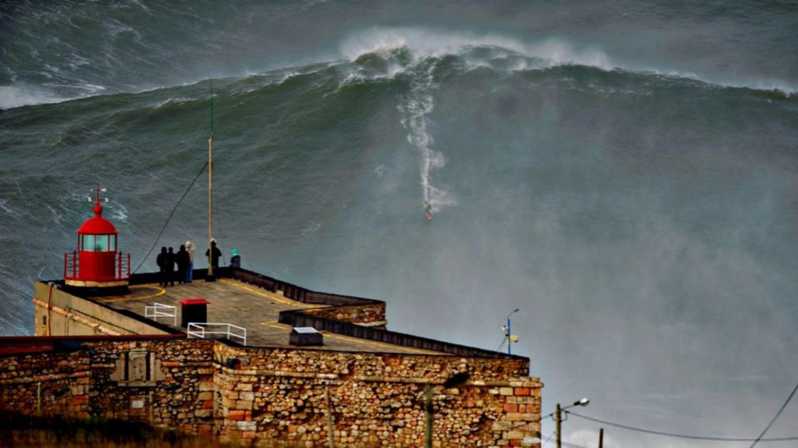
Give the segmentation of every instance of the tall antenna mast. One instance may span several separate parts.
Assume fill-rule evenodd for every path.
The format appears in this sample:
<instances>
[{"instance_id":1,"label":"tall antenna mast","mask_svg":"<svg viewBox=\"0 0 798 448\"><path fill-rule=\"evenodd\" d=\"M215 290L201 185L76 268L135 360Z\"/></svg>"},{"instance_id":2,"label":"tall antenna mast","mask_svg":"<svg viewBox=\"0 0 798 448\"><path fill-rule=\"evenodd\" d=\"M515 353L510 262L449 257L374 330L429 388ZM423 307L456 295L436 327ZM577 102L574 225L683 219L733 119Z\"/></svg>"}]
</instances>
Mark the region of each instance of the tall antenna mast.
<instances>
[{"instance_id":1,"label":"tall antenna mast","mask_svg":"<svg viewBox=\"0 0 798 448\"><path fill-rule=\"evenodd\" d=\"M210 84L210 134L208 140L208 265L207 280L212 281L215 279L213 270L214 248L212 244L213 238L213 196L212 192L213 182L213 152L214 130L214 103L213 80L211 77L209 80Z\"/></svg>"}]
</instances>

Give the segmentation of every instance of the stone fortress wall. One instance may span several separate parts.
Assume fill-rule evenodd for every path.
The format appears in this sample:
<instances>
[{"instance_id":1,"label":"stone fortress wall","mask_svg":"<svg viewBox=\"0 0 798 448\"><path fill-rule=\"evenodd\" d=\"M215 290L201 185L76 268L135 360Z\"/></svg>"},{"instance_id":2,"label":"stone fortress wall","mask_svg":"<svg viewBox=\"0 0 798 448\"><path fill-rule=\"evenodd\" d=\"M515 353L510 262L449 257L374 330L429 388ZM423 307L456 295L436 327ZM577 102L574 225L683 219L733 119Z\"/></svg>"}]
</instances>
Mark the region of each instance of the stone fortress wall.
<instances>
[{"instance_id":1,"label":"stone fortress wall","mask_svg":"<svg viewBox=\"0 0 798 448\"><path fill-rule=\"evenodd\" d=\"M0 408L33 415L60 415L78 418L95 417L137 420L194 434L216 435L248 445L262 443L268 446L328 446L328 434L332 432L336 447L415 447L423 445L424 419L422 393L427 384L434 385L434 446L447 447L482 446L519 446L524 435L540 433L540 381L526 376L528 365L521 359L462 358L454 356L361 353L312 350L239 347L212 340L188 339L173 335L156 336L96 336L3 338L0 344ZM459 388L443 389L442 382L456 372L468 372L471 378Z\"/></svg>"},{"instance_id":2,"label":"stone fortress wall","mask_svg":"<svg viewBox=\"0 0 798 448\"><path fill-rule=\"evenodd\" d=\"M424 445L424 389L432 386L434 422L434 447L491 447L520 446L525 436L540 436L541 381L529 375L529 359L386 330L385 303L381 301L312 291L253 272L239 269L220 270L220 274L313 307L280 312L278 321L283 325L306 326L356 339L413 348L416 352L351 351L327 347L241 346L229 341L188 339L185 334L126 310L111 309L100 300L64 291L57 282L35 284L35 337L0 337L0 409L34 415L138 420L160 427L272 447L354 447L416 447ZM443 388L447 378L467 372L467 381L457 387ZM131 279L131 285L152 283L157 278L150 274L138 274ZM204 271L196 271L196 277L203 278Z\"/></svg>"}]
</instances>

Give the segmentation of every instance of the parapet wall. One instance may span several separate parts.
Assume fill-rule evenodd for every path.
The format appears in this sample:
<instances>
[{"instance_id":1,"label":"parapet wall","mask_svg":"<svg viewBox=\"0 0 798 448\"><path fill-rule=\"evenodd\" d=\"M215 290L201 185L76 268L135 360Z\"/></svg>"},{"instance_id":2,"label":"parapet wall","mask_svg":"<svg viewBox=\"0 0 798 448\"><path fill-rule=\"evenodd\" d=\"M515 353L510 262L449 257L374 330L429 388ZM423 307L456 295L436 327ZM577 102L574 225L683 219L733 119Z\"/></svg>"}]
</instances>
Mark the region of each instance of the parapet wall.
<instances>
[{"instance_id":1,"label":"parapet wall","mask_svg":"<svg viewBox=\"0 0 798 448\"><path fill-rule=\"evenodd\" d=\"M384 327L386 323L385 301L314 291L261 274L236 267L226 274L240 281L249 283L272 292L280 292L286 297L299 302L309 304L326 305L330 308L321 308L305 311L311 314L340 321L362 325Z\"/></svg>"},{"instance_id":2,"label":"parapet wall","mask_svg":"<svg viewBox=\"0 0 798 448\"><path fill-rule=\"evenodd\" d=\"M90 416L136 420L198 434L213 434L251 444L265 442L272 446L326 446L330 434L336 446L367 447L377 446L414 447L422 445L424 429L423 390L428 385L434 386L434 441L439 447L485 446L518 446L525 435L540 435L540 381L526 376L528 361L523 358L485 358L436 355L414 355L239 347L206 340L185 339L179 336L146 337L140 336L73 338L0 338L0 409L47 415L63 415L81 418ZM456 373L468 373L468 380L457 388L444 389L443 382Z\"/></svg>"},{"instance_id":3,"label":"parapet wall","mask_svg":"<svg viewBox=\"0 0 798 448\"><path fill-rule=\"evenodd\" d=\"M346 322L364 326L379 328L384 328L386 324L385 315L385 304L366 304L364 305L351 305L321 308L304 309L303 312L306 314L334 320L341 322Z\"/></svg>"},{"instance_id":4,"label":"parapet wall","mask_svg":"<svg viewBox=\"0 0 798 448\"><path fill-rule=\"evenodd\" d=\"M153 322L147 322L135 316L126 315L118 310L114 310L64 290L52 283L36 282L34 286L34 331L37 336L70 335L90 335L163 334L167 334L167 330L162 328Z\"/></svg>"}]
</instances>

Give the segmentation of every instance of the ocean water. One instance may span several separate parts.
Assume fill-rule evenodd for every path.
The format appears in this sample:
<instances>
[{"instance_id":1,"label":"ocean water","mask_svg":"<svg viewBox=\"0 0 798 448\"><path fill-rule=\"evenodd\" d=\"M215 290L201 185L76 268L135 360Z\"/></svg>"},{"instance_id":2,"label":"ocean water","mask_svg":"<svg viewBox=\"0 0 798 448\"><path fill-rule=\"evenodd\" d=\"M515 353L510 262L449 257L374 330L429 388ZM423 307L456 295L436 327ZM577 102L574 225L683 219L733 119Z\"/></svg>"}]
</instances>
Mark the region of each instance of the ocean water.
<instances>
[{"instance_id":1,"label":"ocean water","mask_svg":"<svg viewBox=\"0 0 798 448\"><path fill-rule=\"evenodd\" d=\"M336 2L176 2L139 0L94 4L64 1L3 3L0 8L0 323L3 334L31 334L33 281L61 277L64 252L73 249L76 229L90 212L86 197L97 182L109 189L106 214L120 230L120 246L139 264L178 198L201 168L207 155L211 78L214 86L216 236L224 253L239 247L246 267L314 288L387 300L389 328L496 350L504 317L517 306L512 327L521 338L513 351L531 357L532 373L544 381L544 411L587 395L593 400L586 415L665 431L737 437L756 437L796 382L798 232L798 5L794 2ZM201 177L178 210L159 245L206 238L206 181ZM607 447L710 447L718 444L653 437L607 428ZM594 447L597 425L572 416L565 426L570 443ZM768 435L797 435L798 407L792 404ZM143 261L142 271L155 269L153 258ZM428 202L434 219L423 219Z\"/></svg>"}]
</instances>

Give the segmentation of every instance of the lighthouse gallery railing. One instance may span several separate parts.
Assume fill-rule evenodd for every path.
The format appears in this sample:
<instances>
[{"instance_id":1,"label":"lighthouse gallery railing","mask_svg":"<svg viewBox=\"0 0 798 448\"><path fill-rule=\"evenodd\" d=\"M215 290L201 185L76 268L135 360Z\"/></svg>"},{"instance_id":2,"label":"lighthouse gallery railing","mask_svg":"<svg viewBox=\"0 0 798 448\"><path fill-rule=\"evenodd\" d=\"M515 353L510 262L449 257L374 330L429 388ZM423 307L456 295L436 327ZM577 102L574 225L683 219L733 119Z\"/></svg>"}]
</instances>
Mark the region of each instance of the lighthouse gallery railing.
<instances>
[{"instance_id":1,"label":"lighthouse gallery railing","mask_svg":"<svg viewBox=\"0 0 798 448\"><path fill-rule=\"evenodd\" d=\"M112 280L126 280L130 278L131 264L131 258L129 253L117 252L115 256L115 276ZM80 258L77 251L64 253L64 279L76 279L80 278Z\"/></svg>"}]
</instances>

